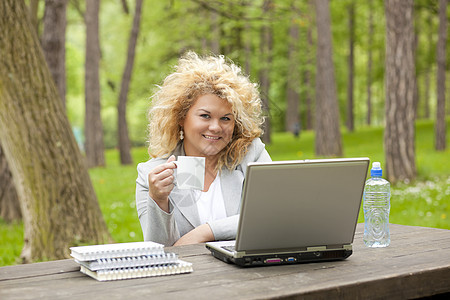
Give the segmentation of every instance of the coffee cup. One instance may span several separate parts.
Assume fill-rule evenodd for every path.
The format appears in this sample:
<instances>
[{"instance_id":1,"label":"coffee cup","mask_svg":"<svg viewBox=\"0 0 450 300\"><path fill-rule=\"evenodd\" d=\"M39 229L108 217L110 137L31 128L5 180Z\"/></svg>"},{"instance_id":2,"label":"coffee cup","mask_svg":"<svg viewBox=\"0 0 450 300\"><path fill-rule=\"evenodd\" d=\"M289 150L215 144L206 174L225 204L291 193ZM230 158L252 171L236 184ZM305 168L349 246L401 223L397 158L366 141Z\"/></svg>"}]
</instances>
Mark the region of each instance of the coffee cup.
<instances>
[{"instance_id":1,"label":"coffee cup","mask_svg":"<svg viewBox=\"0 0 450 300\"><path fill-rule=\"evenodd\" d=\"M205 157L183 156L178 156L177 161L173 161L177 166L175 179L175 183L178 189L191 189L202 190L204 189L205 167Z\"/></svg>"}]
</instances>

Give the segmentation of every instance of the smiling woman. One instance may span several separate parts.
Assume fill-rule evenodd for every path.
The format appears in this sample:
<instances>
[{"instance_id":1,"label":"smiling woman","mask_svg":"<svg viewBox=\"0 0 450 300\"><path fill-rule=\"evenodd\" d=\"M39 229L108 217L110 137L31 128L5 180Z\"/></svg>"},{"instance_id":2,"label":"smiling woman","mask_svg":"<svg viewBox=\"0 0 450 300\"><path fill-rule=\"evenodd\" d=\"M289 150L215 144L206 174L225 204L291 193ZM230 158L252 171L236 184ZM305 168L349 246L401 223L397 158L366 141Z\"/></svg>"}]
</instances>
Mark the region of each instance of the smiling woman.
<instances>
[{"instance_id":1,"label":"smiling woman","mask_svg":"<svg viewBox=\"0 0 450 300\"><path fill-rule=\"evenodd\" d=\"M136 183L136 205L145 240L149 240L167 245L177 245L235 238L236 233L242 185L248 162L271 160L269 155L259 137L262 133L261 126L263 122L260 97L256 85L241 73L241 69L221 56L200 57L191 51L180 59L175 71L169 75L154 96L149 114L149 154L154 158L138 165L138 177ZM178 156L193 156L205 158L205 185L202 191L180 189L175 183L176 171L177 166L174 162Z\"/></svg>"}]
</instances>

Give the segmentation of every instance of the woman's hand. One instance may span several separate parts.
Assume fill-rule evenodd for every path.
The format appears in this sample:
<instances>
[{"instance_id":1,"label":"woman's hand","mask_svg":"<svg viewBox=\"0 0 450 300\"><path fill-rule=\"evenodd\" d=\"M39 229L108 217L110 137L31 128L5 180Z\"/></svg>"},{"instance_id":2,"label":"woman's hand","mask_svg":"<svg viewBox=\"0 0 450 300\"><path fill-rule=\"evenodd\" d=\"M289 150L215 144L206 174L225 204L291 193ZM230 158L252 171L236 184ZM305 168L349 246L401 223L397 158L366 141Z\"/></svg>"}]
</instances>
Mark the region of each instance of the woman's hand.
<instances>
[{"instance_id":1,"label":"woman's hand","mask_svg":"<svg viewBox=\"0 0 450 300\"><path fill-rule=\"evenodd\" d=\"M199 226L189 232L181 237L174 245L175 246L186 245L207 242L216 240L215 239L213 233L209 225L207 223Z\"/></svg>"},{"instance_id":2,"label":"woman's hand","mask_svg":"<svg viewBox=\"0 0 450 300\"><path fill-rule=\"evenodd\" d=\"M175 156L173 155L169 157L166 163L160 165L156 167L150 172L148 176L149 188L149 194L152 199L156 202L161 209L168 213L169 213L169 201L168 197L174 186L173 181L174 183L173 169L177 167L173 161L175 161Z\"/></svg>"}]
</instances>

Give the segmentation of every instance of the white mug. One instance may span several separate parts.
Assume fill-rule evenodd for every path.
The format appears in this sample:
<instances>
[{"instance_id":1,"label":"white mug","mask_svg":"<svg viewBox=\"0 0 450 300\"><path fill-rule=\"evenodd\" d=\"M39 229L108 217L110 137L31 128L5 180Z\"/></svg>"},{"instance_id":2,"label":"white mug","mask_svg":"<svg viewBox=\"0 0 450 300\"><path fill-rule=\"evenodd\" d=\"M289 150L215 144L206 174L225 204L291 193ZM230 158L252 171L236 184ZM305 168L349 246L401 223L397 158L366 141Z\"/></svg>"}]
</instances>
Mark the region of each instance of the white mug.
<instances>
[{"instance_id":1,"label":"white mug","mask_svg":"<svg viewBox=\"0 0 450 300\"><path fill-rule=\"evenodd\" d=\"M205 157L183 156L178 156L177 161L173 161L177 165L176 178L175 185L180 189L193 189L202 190L204 189L205 167Z\"/></svg>"}]
</instances>

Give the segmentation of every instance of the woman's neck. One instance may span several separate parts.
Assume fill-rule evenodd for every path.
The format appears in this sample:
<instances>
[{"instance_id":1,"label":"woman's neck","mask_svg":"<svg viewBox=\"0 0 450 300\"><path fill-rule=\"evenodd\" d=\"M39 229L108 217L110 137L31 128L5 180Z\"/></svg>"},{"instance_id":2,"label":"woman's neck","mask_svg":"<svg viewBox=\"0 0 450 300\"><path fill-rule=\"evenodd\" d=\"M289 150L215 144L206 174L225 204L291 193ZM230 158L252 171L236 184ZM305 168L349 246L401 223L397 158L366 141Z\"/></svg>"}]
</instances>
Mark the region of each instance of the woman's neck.
<instances>
[{"instance_id":1,"label":"woman's neck","mask_svg":"<svg viewBox=\"0 0 450 300\"><path fill-rule=\"evenodd\" d=\"M214 180L217 174L216 166L217 166L218 159L216 158L210 158L206 157L205 162L205 184L203 192L204 191L208 191L210 186Z\"/></svg>"},{"instance_id":2,"label":"woman's neck","mask_svg":"<svg viewBox=\"0 0 450 300\"><path fill-rule=\"evenodd\" d=\"M215 174L217 173L216 167L218 162L218 158L214 157L205 157L205 171L207 172L211 172Z\"/></svg>"}]
</instances>

